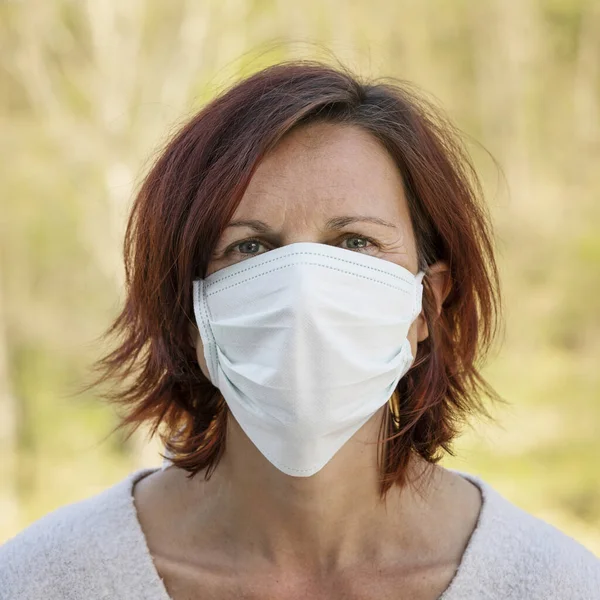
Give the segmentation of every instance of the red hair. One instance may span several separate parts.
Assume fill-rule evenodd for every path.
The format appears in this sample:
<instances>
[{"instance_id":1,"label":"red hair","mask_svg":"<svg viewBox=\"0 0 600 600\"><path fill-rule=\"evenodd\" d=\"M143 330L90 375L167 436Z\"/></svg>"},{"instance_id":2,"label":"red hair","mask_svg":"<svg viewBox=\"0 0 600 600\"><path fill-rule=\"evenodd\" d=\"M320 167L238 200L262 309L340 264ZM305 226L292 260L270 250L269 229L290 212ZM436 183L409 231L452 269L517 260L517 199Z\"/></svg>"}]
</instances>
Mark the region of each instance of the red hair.
<instances>
[{"instance_id":1,"label":"red hair","mask_svg":"<svg viewBox=\"0 0 600 600\"><path fill-rule=\"evenodd\" d=\"M219 392L202 374L188 334L193 323L192 280L204 276L212 251L238 205L259 161L292 129L317 120L358 126L376 138L394 159L402 175L416 239L420 268L442 260L450 267L447 293L439 318L431 288L425 276L423 308L430 336L419 344L415 364L398 385L396 395L401 421L399 429L389 417L383 421L380 464L383 495L393 483L405 484L409 456L414 452L430 463L440 461L442 449L452 453L450 445L465 417L476 410L487 414L481 402L482 395L496 397L479 372L479 362L489 348L498 325L499 287L489 223L476 174L455 132L438 111L401 83L362 81L350 73L317 62L297 61L273 65L243 80L205 106L170 141L146 177L132 207L124 242L126 297L124 307L105 335L119 340L117 346L94 365L99 375L92 385L111 380L121 385L104 396L125 408L120 426L132 431L144 421L154 435L158 430L174 464L193 475L203 470L208 478L224 449L227 408Z\"/></svg>"}]
</instances>

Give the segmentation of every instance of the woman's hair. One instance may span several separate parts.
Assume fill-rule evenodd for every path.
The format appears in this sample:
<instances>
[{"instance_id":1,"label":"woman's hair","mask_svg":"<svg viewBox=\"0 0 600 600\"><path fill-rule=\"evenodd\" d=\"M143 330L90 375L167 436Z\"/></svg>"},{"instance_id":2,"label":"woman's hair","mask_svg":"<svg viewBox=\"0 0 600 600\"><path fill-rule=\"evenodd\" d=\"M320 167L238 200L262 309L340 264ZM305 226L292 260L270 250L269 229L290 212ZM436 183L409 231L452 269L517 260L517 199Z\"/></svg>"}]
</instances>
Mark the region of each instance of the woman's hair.
<instances>
[{"instance_id":1,"label":"woman's hair","mask_svg":"<svg viewBox=\"0 0 600 600\"><path fill-rule=\"evenodd\" d=\"M393 483L406 484L409 458L414 452L433 465L442 458L442 449L452 454L451 444L466 416L476 410L487 415L480 396L496 396L479 372L480 360L489 348L497 328L499 311L498 278L489 223L478 180L456 133L436 109L404 84L387 80L364 81L343 69L312 61L294 61L273 65L239 82L205 106L172 138L147 175L133 204L124 241L126 299L123 309L104 336L118 338L118 345L95 364L96 379L89 387L112 380L117 385L103 396L125 408L120 425L131 433L145 421L153 434L158 432L174 464L193 475L203 470L208 478L223 454L228 410L220 393L201 372L189 333L193 320L192 281L204 276L214 247L236 209L255 170L263 157L289 132L308 123L323 121L358 127L373 135L393 157L403 178L421 269L441 260L449 266L447 293L439 317L431 287L425 276L423 308L429 331L429 337L419 344L414 366L400 381L394 395L399 406L400 426L388 417L382 422L380 458L382 496Z\"/></svg>"}]
</instances>

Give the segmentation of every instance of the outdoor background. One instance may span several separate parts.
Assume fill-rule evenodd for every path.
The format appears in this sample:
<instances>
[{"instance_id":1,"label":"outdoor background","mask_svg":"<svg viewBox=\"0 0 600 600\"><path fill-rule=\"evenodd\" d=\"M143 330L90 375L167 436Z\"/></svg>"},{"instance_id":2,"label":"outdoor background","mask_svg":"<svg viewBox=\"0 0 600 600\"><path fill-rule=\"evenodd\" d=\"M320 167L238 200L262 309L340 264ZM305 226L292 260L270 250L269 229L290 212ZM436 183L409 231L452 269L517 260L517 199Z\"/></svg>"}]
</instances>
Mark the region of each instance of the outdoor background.
<instances>
[{"instance_id":1,"label":"outdoor background","mask_svg":"<svg viewBox=\"0 0 600 600\"><path fill-rule=\"evenodd\" d=\"M479 474L513 502L564 530L600 555L600 4L597 0L327 0L169 0L3 0L0 6L0 542L56 507L99 492L138 467L159 464L158 447L139 434L126 443L122 434L106 438L116 421L115 413L93 394L73 396L74 390L88 380L90 363L104 350L96 341L118 311L123 298L122 235L133 192L166 136L216 93L239 78L279 59L298 57L333 59L323 48L363 76L389 75L412 81L438 100L462 131L482 177L495 222L506 309L505 341L487 368L488 376L509 405L495 408L496 426L476 420L456 445L457 456L443 464Z\"/></svg>"}]
</instances>

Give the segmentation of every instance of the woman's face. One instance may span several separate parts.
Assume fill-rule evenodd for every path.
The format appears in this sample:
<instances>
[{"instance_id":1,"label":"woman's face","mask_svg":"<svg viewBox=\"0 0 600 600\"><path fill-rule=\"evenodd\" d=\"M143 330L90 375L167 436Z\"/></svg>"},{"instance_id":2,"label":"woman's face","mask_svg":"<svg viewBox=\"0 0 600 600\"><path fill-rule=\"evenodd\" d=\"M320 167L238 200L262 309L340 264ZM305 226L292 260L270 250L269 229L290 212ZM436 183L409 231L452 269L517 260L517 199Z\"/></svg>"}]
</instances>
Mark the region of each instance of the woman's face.
<instances>
[{"instance_id":1,"label":"woman's face","mask_svg":"<svg viewBox=\"0 0 600 600\"><path fill-rule=\"evenodd\" d=\"M287 135L259 165L230 223L221 236L208 266L207 275L238 262L280 246L297 242L312 242L334 245L396 263L414 274L418 272L417 250L407 202L404 194L402 178L393 160L376 139L358 127L326 123L316 123L298 129ZM427 327L422 313L410 328L408 339L415 357L417 342L427 338ZM199 331L194 326L193 334L199 365L208 379L208 372Z\"/></svg>"}]
</instances>

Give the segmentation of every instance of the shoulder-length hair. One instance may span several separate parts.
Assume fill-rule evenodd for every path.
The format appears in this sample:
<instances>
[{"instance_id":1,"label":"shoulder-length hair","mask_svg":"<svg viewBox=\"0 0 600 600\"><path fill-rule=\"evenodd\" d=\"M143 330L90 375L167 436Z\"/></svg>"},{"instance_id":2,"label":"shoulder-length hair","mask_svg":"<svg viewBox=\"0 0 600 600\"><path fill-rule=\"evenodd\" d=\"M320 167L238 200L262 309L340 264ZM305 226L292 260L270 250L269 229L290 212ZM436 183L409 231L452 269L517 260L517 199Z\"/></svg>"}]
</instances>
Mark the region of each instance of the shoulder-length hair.
<instances>
[{"instance_id":1,"label":"shoulder-length hair","mask_svg":"<svg viewBox=\"0 0 600 600\"><path fill-rule=\"evenodd\" d=\"M145 422L153 435L158 432L174 464L193 475L204 470L208 479L224 450L228 410L221 394L201 373L188 332L193 323L192 281L204 277L209 259L221 234L234 213L259 162L290 130L318 120L360 127L378 140L394 159L403 178L422 269L440 260L449 266L449 281L440 316L426 275L423 306L430 336L419 344L414 366L400 381L395 393L400 416L399 427L390 416L382 421L380 454L381 494L385 494L391 485L407 483L408 461L414 452L431 464L441 460L443 450L452 453L451 445L465 417L476 410L489 416L481 400L482 395L496 396L479 372L479 362L489 348L497 328L499 309L499 286L488 217L475 171L456 133L439 111L404 84L387 80L365 82L345 70L310 61L292 61L271 66L239 82L205 106L172 138L147 175L133 204L124 241L126 298L123 309L104 335L118 340L117 346L93 366L99 375L91 386L111 380L118 385L103 396L125 408L119 426L131 432Z\"/></svg>"}]
</instances>

